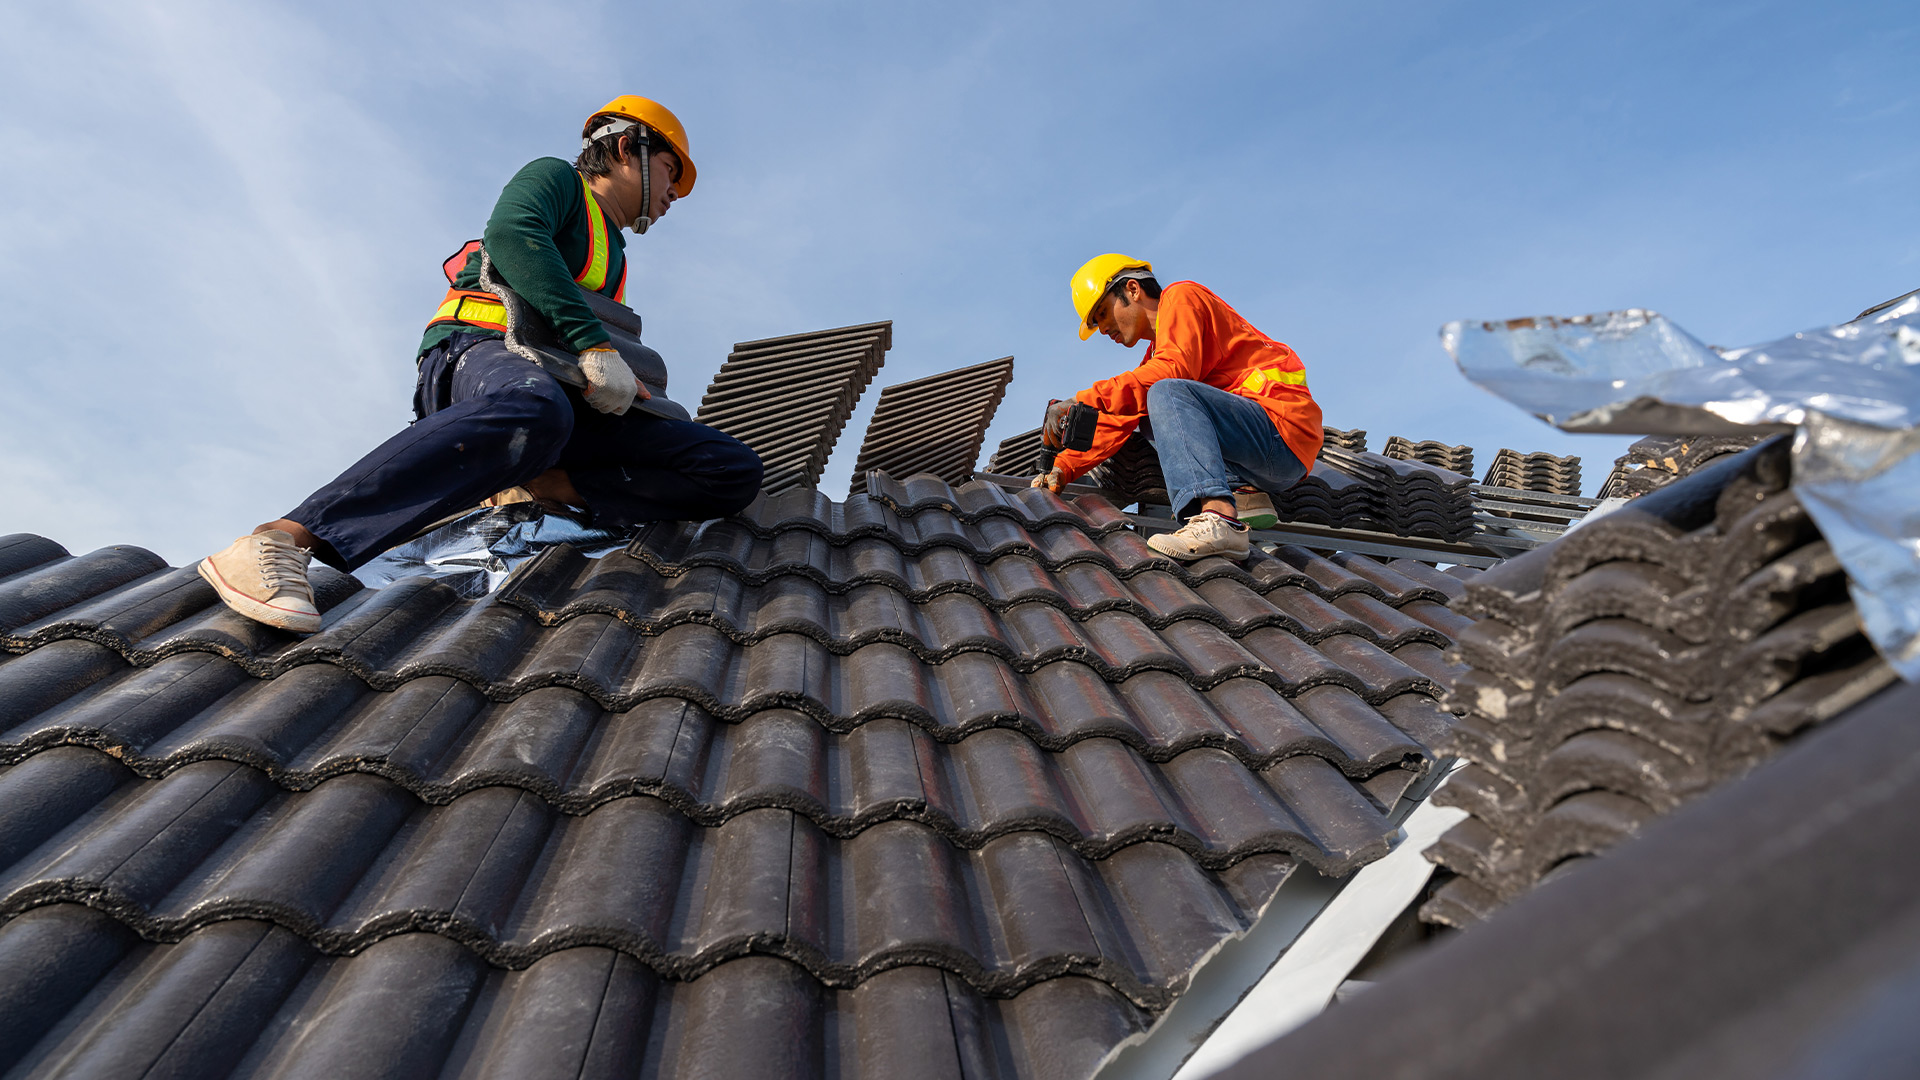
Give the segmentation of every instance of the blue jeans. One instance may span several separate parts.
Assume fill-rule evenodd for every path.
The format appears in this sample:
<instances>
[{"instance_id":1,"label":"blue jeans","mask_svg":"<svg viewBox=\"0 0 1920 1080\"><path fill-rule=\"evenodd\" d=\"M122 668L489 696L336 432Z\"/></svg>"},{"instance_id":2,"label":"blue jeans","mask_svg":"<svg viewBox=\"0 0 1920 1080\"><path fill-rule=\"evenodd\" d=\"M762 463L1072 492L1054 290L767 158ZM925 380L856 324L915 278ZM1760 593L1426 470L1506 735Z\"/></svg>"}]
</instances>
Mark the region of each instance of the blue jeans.
<instances>
[{"instance_id":1,"label":"blue jeans","mask_svg":"<svg viewBox=\"0 0 1920 1080\"><path fill-rule=\"evenodd\" d=\"M1233 487L1247 483L1269 492L1282 492L1304 477L1308 470L1283 441L1269 414L1255 401L1195 380L1163 379L1149 386L1147 401L1155 447L1176 513L1183 517L1198 513L1203 499L1232 497Z\"/></svg>"},{"instance_id":2,"label":"blue jeans","mask_svg":"<svg viewBox=\"0 0 1920 1080\"><path fill-rule=\"evenodd\" d=\"M597 526L621 528L652 520L703 520L726 516L747 506L759 491L763 467L753 449L712 427L631 411L618 417L592 410L577 391L558 382L541 368L512 354L500 340L458 333L422 356L415 405L419 420L381 445L286 515L324 542L315 557L346 571L356 568L433 522L557 466L566 469Z\"/></svg>"}]
</instances>

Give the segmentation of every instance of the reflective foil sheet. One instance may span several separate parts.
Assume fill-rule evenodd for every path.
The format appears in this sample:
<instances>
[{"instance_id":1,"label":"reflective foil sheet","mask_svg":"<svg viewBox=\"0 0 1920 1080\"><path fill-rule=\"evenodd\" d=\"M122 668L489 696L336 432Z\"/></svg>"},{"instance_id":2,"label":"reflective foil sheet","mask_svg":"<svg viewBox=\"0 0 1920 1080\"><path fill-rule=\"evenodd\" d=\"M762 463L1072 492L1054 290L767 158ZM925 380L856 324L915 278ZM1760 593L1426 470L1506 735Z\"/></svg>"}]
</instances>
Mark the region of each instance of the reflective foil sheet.
<instances>
[{"instance_id":1,"label":"reflective foil sheet","mask_svg":"<svg viewBox=\"0 0 1920 1080\"><path fill-rule=\"evenodd\" d=\"M1441 331L1442 342L1468 379L1569 432L1632 434L1707 434L1728 431L1795 429L1793 485L1848 573L1850 588L1870 639L1908 681L1920 681L1920 452L1920 291L1851 321L1744 348L1716 352L1656 312L1637 309L1582 317L1448 323Z\"/></svg>"},{"instance_id":2,"label":"reflective foil sheet","mask_svg":"<svg viewBox=\"0 0 1920 1080\"><path fill-rule=\"evenodd\" d=\"M544 549L560 543L570 544L589 557L598 557L623 547L627 539L626 533L590 528L562 515L546 513L535 503L521 503L475 510L389 551L356 570L353 575L369 587L378 588L404 577L428 576L440 579L468 599L483 596L497 589L514 569Z\"/></svg>"}]
</instances>

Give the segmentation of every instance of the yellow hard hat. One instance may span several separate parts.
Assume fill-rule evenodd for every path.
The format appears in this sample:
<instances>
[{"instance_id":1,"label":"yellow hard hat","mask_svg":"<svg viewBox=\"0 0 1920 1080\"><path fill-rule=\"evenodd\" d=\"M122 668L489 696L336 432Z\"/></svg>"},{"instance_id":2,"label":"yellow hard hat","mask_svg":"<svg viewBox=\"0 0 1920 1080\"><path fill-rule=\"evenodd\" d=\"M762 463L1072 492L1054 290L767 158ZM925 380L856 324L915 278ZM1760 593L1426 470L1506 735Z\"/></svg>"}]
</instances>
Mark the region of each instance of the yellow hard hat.
<instances>
[{"instance_id":1,"label":"yellow hard hat","mask_svg":"<svg viewBox=\"0 0 1920 1080\"><path fill-rule=\"evenodd\" d=\"M1084 341L1091 336L1093 329L1087 322L1093 307L1111 286L1116 278L1128 271L1144 270L1149 276L1153 269L1149 262L1116 253L1106 253L1090 259L1075 272L1070 280L1070 285L1074 306L1080 318L1080 339Z\"/></svg>"},{"instance_id":2,"label":"yellow hard hat","mask_svg":"<svg viewBox=\"0 0 1920 1080\"><path fill-rule=\"evenodd\" d=\"M583 139L590 139L594 119L609 115L623 117L642 124L665 140L678 156L682 165L681 176L674 189L680 197L688 196L694 185L697 171L689 153L687 137L683 126L673 112L655 101L635 95L622 95L609 102L590 116L582 130Z\"/></svg>"}]
</instances>

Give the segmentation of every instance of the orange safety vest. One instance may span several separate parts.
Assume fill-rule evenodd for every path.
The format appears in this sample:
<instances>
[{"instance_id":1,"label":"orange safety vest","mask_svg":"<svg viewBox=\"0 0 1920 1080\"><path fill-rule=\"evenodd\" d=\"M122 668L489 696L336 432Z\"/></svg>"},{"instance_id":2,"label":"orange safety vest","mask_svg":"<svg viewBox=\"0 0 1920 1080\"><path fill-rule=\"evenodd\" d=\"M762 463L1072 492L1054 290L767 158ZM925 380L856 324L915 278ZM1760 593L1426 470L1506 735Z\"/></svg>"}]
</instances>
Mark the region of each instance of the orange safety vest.
<instances>
[{"instance_id":1,"label":"orange safety vest","mask_svg":"<svg viewBox=\"0 0 1920 1080\"><path fill-rule=\"evenodd\" d=\"M467 290L451 287L428 326L454 322L502 332L507 331L505 307L494 294L483 290ZM601 291L606 283L610 256L610 240L605 219L584 175L580 177L587 212L589 232L589 249L586 264L574 277L575 282L588 291ZM452 286L472 254L481 244L481 240L471 240L443 263L443 272ZM624 303L625 265L614 295L615 302Z\"/></svg>"}]
</instances>

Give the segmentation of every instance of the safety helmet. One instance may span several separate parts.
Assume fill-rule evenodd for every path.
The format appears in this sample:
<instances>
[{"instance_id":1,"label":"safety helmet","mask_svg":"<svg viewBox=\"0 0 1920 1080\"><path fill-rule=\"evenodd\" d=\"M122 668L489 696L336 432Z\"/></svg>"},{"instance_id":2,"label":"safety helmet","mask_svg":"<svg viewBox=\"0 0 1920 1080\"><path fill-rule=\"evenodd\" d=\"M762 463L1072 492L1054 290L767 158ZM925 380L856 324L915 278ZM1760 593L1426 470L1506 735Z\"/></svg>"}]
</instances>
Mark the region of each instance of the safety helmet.
<instances>
[{"instance_id":1,"label":"safety helmet","mask_svg":"<svg viewBox=\"0 0 1920 1080\"><path fill-rule=\"evenodd\" d=\"M1073 304L1080 318L1079 337L1084 341L1094 333L1088 320L1094 306L1117 280L1152 276L1152 266L1149 262L1116 253L1106 253L1090 259L1075 272L1070 280Z\"/></svg>"},{"instance_id":2,"label":"safety helmet","mask_svg":"<svg viewBox=\"0 0 1920 1080\"><path fill-rule=\"evenodd\" d=\"M627 128L616 121L605 121L605 117L616 116L643 125L662 139L678 156L682 166L680 180L674 185L677 196L686 197L694 186L697 171L689 153L685 129L673 112L653 100L635 95L622 95L609 102L589 117L582 129L583 145ZM603 121L597 126L593 125L596 118Z\"/></svg>"}]
</instances>

